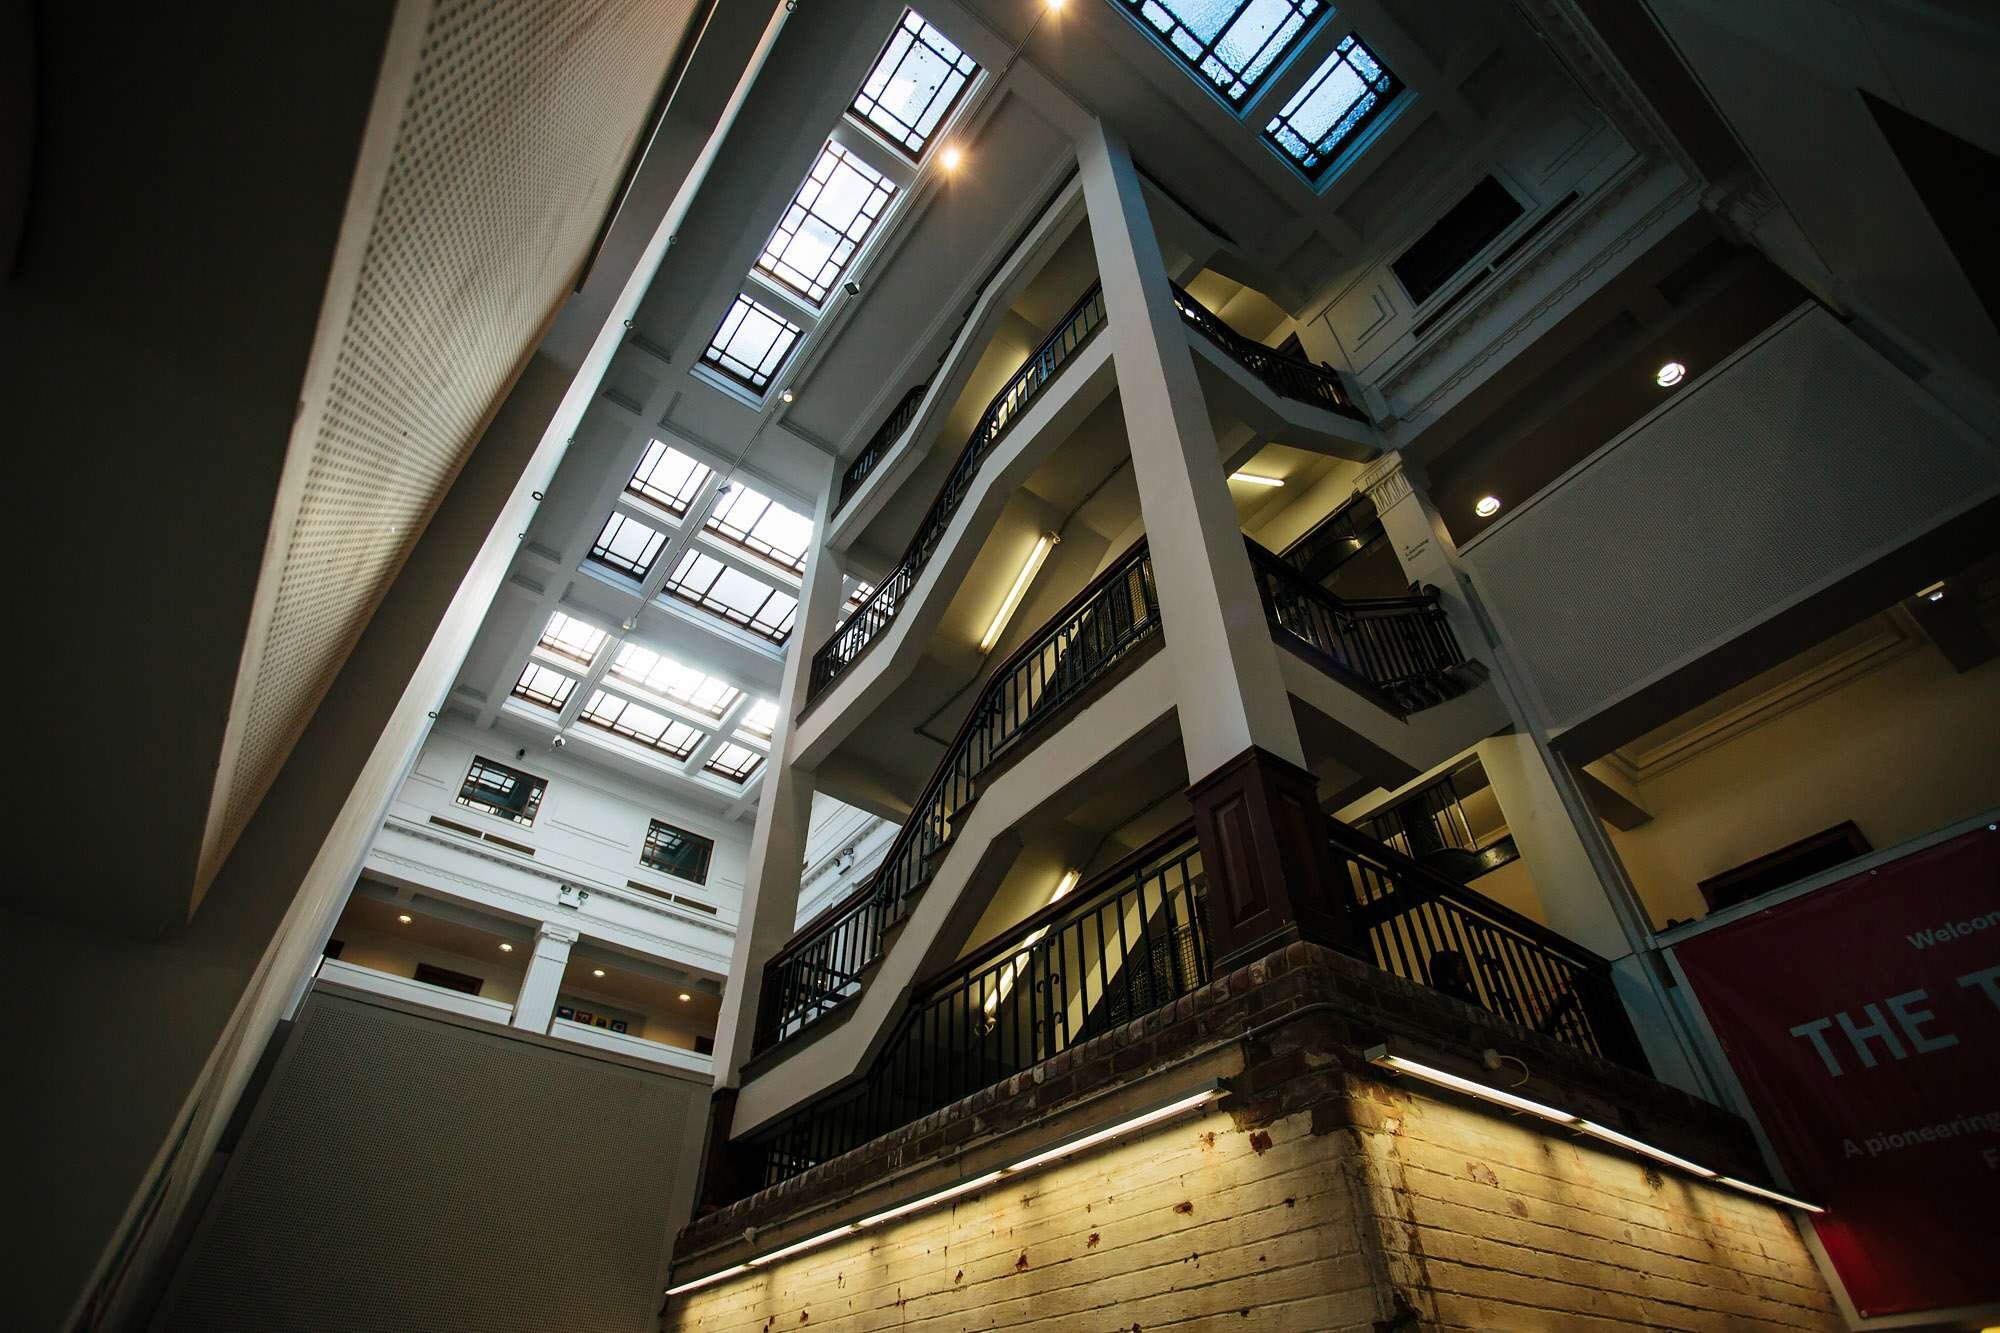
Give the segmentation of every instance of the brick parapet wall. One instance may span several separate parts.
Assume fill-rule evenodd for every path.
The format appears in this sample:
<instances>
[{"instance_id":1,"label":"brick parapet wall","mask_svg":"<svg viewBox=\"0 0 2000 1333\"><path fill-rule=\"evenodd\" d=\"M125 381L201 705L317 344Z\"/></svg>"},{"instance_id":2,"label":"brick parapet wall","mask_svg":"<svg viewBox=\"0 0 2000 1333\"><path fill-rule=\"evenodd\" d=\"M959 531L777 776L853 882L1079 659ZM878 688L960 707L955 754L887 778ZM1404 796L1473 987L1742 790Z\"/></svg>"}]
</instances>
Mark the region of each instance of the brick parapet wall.
<instances>
[{"instance_id":1,"label":"brick parapet wall","mask_svg":"<svg viewBox=\"0 0 2000 1333\"><path fill-rule=\"evenodd\" d=\"M750 1253L745 1235L808 1230L790 1224L929 1171L1058 1116L1085 1098L1100 1097L1205 1055L1227 1057L1231 1095L1221 1104L1245 1130L1302 1114L1324 1129L1367 1127L1352 1108L1370 1100L1349 1091L1381 1086L1393 1077L1365 1062L1362 1052L1386 1039L1477 1077L1480 1052L1489 1047L1525 1063L1528 1072L1518 1091L1619 1128L1725 1172L1761 1177L1753 1142L1741 1120L1715 1106L1319 945L1297 942L1148 1014L773 1187L694 1221L679 1237L675 1258L692 1273ZM1514 1082L1511 1065L1489 1078L1498 1085Z\"/></svg>"}]
</instances>

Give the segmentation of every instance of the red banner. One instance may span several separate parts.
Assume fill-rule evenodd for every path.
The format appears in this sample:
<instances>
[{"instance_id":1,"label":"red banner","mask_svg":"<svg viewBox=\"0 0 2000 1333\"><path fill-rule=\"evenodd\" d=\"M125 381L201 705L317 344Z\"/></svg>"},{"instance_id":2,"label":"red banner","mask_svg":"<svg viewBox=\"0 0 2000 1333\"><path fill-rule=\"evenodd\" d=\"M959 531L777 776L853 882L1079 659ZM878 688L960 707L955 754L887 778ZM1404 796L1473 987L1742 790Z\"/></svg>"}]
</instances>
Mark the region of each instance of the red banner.
<instances>
[{"instance_id":1,"label":"red banner","mask_svg":"<svg viewBox=\"0 0 2000 1333\"><path fill-rule=\"evenodd\" d=\"M2000 907L2000 833L1981 829L1715 929L1674 947L1678 960L1798 1194L1829 1209L1814 1225L1860 1314L1871 1317L2000 1301Z\"/></svg>"}]
</instances>

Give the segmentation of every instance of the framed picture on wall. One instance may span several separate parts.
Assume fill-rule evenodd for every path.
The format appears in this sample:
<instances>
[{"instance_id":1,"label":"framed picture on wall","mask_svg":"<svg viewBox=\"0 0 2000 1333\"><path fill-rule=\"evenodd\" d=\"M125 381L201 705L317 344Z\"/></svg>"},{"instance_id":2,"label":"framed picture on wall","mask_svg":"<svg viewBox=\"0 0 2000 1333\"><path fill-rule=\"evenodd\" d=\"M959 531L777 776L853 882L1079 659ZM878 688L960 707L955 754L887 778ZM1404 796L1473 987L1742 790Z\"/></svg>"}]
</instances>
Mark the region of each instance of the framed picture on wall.
<instances>
[{"instance_id":1,"label":"framed picture on wall","mask_svg":"<svg viewBox=\"0 0 2000 1333\"><path fill-rule=\"evenodd\" d=\"M557 1005L555 1012L555 1016L560 1019L575 1020L575 1011L573 1006L563 1005Z\"/></svg>"},{"instance_id":2,"label":"framed picture on wall","mask_svg":"<svg viewBox=\"0 0 2000 1333\"><path fill-rule=\"evenodd\" d=\"M613 1019L610 1024L611 1030L618 1033L628 1033L628 1023L624 1020L619 1020Z\"/></svg>"},{"instance_id":3,"label":"framed picture on wall","mask_svg":"<svg viewBox=\"0 0 2000 1333\"><path fill-rule=\"evenodd\" d=\"M577 1023L588 1025L593 1022L593 1016L590 1012L579 1009L575 1011L574 1019Z\"/></svg>"}]
</instances>

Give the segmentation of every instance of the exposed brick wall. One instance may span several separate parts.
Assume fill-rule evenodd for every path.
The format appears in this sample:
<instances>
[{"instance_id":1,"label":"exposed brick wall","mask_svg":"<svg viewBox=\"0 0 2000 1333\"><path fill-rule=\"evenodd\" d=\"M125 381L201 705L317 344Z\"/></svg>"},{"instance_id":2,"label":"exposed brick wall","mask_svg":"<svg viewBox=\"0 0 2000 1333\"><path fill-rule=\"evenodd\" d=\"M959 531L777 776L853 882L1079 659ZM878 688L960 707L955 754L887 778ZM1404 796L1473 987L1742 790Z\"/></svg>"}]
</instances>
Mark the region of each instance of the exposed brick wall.
<instances>
[{"instance_id":1,"label":"exposed brick wall","mask_svg":"<svg viewBox=\"0 0 2000 1333\"><path fill-rule=\"evenodd\" d=\"M1231 1093L1212 1110L672 1301L662 1327L672 1330L815 1327L1157 1328L1225 1320L1261 1328L1837 1327L1829 1299L1788 1214L1525 1120L1441 1095L1368 1066L1360 1053L1386 1036L1461 1062L1490 1045L1529 1063L1526 1090L1727 1170L1759 1175L1744 1126L1723 1111L1312 944L1295 944L1180 1001L687 1228L679 1242L680 1276L711 1270L1015 1158L1075 1127L1080 1100L1186 1085L1192 1071L1227 1074Z\"/></svg>"}]
</instances>

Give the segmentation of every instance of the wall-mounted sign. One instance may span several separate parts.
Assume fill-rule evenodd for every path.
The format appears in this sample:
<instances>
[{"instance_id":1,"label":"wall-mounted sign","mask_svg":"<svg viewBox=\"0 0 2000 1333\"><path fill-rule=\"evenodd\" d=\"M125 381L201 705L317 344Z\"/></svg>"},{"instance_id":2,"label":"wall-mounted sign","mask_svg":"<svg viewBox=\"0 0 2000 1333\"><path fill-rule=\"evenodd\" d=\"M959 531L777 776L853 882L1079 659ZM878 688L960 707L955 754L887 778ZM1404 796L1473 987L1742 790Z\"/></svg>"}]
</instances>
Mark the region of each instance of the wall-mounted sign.
<instances>
[{"instance_id":1,"label":"wall-mounted sign","mask_svg":"<svg viewBox=\"0 0 2000 1333\"><path fill-rule=\"evenodd\" d=\"M1876 1316L2000 1302L2000 950L2000 833L1980 829L1676 944L1676 956L1796 1191L1829 1210L1813 1224L1860 1315Z\"/></svg>"}]
</instances>

